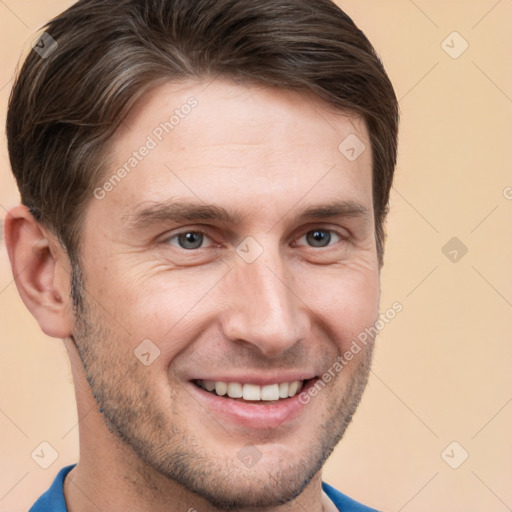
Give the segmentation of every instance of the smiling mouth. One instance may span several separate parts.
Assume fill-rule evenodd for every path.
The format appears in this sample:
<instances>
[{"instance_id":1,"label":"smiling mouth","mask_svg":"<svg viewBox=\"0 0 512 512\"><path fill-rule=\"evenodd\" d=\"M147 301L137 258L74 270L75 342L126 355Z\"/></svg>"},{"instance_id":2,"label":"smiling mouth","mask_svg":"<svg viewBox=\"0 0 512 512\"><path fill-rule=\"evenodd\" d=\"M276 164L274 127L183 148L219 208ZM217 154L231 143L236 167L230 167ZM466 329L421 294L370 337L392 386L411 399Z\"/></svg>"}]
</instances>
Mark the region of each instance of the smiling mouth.
<instances>
[{"instance_id":1,"label":"smiling mouth","mask_svg":"<svg viewBox=\"0 0 512 512\"><path fill-rule=\"evenodd\" d=\"M315 379L309 379L301 381L294 381L271 384L262 386L255 384L247 383L210 381L200 379L192 381L197 387L217 396L245 402L266 403L274 403L291 398L299 394L304 387L310 381Z\"/></svg>"}]
</instances>

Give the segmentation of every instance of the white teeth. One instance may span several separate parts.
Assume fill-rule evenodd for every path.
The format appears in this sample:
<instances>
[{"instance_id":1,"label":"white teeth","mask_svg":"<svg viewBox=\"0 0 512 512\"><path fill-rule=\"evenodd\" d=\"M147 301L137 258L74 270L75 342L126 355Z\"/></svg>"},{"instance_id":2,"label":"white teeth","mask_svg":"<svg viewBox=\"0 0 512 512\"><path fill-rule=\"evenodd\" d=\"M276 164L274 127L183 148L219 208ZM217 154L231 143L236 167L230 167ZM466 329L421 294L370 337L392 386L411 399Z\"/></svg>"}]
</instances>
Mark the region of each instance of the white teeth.
<instances>
[{"instance_id":1,"label":"white teeth","mask_svg":"<svg viewBox=\"0 0 512 512\"><path fill-rule=\"evenodd\" d=\"M261 400L267 401L271 401L278 400L279 398L279 386L278 384L274 384L272 385L267 385L262 387L261 390Z\"/></svg>"},{"instance_id":2,"label":"white teeth","mask_svg":"<svg viewBox=\"0 0 512 512\"><path fill-rule=\"evenodd\" d=\"M249 384L244 384L243 387L243 398L244 400L248 400L259 401L261 398L261 388L259 385Z\"/></svg>"},{"instance_id":3,"label":"white teeth","mask_svg":"<svg viewBox=\"0 0 512 512\"><path fill-rule=\"evenodd\" d=\"M197 384L207 391L215 393L219 396L227 396L231 398L242 398L249 401L276 401L280 399L285 399L297 395L301 390L303 386L303 381L284 382L261 386L248 383L244 384L233 382L228 383L220 381L198 380Z\"/></svg>"},{"instance_id":4,"label":"white teeth","mask_svg":"<svg viewBox=\"0 0 512 512\"><path fill-rule=\"evenodd\" d=\"M215 385L215 390L217 394L217 395L222 396L226 394L227 392L227 384L223 382L216 382Z\"/></svg>"},{"instance_id":5,"label":"white teeth","mask_svg":"<svg viewBox=\"0 0 512 512\"><path fill-rule=\"evenodd\" d=\"M292 397L297 393L300 382L301 381L294 381L289 384L288 395L290 397Z\"/></svg>"},{"instance_id":6,"label":"white teeth","mask_svg":"<svg viewBox=\"0 0 512 512\"><path fill-rule=\"evenodd\" d=\"M241 398L243 395L242 389L242 385L239 383L228 383L227 388L227 395L232 398Z\"/></svg>"}]
</instances>

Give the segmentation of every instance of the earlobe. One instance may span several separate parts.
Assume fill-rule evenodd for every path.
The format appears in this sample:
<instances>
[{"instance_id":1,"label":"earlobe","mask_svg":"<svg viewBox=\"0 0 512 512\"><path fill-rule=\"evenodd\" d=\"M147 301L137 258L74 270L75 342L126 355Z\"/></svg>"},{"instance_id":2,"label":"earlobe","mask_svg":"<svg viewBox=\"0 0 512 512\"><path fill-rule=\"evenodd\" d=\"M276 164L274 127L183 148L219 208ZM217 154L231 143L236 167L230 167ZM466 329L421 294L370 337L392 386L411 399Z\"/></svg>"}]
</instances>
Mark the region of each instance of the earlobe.
<instances>
[{"instance_id":1,"label":"earlobe","mask_svg":"<svg viewBox=\"0 0 512 512\"><path fill-rule=\"evenodd\" d=\"M4 233L7 250L16 286L24 303L37 321L45 334L57 338L64 338L70 335L72 331L72 318L70 314L69 284L70 268L67 255L51 233L34 219L26 206L18 205L10 210L4 221Z\"/></svg>"}]
</instances>

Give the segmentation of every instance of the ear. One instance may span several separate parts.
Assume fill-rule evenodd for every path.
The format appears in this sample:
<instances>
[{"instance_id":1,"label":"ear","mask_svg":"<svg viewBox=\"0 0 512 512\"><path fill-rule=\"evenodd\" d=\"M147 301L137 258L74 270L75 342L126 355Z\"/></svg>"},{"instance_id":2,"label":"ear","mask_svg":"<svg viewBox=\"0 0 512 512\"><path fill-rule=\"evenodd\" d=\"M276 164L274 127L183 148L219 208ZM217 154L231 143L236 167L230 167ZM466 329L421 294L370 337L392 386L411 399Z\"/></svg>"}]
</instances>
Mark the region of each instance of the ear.
<instances>
[{"instance_id":1,"label":"ear","mask_svg":"<svg viewBox=\"0 0 512 512\"><path fill-rule=\"evenodd\" d=\"M45 228L36 221L26 206L20 204L9 211L4 221L4 238L15 282L19 293L24 303L38 322L44 333L55 338L65 338L71 335L72 331L73 314L72 303L70 296L70 278L71 266L67 254L53 235Z\"/></svg>"}]
</instances>

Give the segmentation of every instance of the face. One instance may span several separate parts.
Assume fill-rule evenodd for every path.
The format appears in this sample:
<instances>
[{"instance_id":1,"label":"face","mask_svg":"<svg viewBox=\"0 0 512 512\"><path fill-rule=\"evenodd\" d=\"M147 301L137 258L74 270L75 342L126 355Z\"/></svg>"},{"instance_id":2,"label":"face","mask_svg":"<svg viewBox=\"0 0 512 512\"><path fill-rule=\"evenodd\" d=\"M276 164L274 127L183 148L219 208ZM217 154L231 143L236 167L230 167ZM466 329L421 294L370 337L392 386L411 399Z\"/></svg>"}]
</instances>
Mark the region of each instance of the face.
<instances>
[{"instance_id":1,"label":"face","mask_svg":"<svg viewBox=\"0 0 512 512\"><path fill-rule=\"evenodd\" d=\"M110 165L86 210L81 246L85 309L77 320L74 337L87 379L107 426L136 457L141 475L149 470L179 483L220 508L276 505L296 497L317 473L341 437L358 404L369 373L373 339L366 343L348 364L344 355L359 334L374 323L378 314L379 274L373 218L371 152L368 134L362 119L333 112L317 99L293 92L216 80L210 84L194 82L160 84L137 103L111 141L109 152ZM360 140L367 148L356 158L341 142Z\"/></svg>"}]
</instances>

